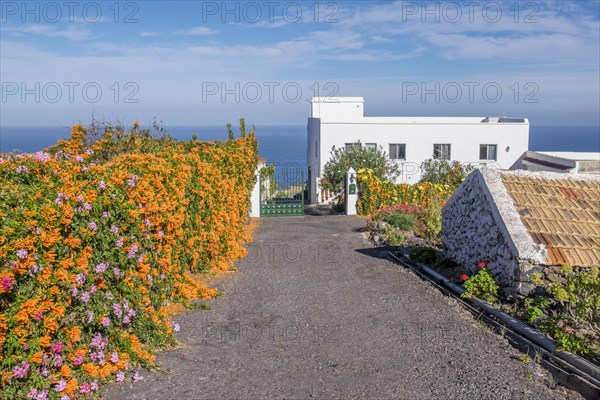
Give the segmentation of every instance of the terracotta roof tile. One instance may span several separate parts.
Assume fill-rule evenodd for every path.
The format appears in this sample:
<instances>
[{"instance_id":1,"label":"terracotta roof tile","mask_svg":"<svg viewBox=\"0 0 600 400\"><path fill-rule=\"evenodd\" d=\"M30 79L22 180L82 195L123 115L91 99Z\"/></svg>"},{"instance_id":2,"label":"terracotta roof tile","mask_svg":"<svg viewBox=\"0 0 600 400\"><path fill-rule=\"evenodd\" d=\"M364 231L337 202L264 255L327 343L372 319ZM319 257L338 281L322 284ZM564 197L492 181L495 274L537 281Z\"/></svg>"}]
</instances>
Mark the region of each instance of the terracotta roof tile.
<instances>
[{"instance_id":1,"label":"terracotta roof tile","mask_svg":"<svg viewBox=\"0 0 600 400\"><path fill-rule=\"evenodd\" d=\"M512 199L524 225L535 242L546 247L551 264L556 265L568 263L574 266L585 266L600 265L600 183L591 179L570 177L564 178L550 179L533 175L524 176L516 174L502 174L502 181Z\"/></svg>"}]
</instances>

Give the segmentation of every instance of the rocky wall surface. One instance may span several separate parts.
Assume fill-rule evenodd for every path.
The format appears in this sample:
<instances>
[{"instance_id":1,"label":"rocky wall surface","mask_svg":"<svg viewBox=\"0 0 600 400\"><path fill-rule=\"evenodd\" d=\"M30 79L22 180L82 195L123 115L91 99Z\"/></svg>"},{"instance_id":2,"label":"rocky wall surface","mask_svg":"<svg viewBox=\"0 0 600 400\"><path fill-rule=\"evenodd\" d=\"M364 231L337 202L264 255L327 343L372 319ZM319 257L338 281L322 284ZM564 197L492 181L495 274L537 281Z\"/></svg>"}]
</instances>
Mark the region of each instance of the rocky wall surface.
<instances>
[{"instance_id":1,"label":"rocky wall surface","mask_svg":"<svg viewBox=\"0 0 600 400\"><path fill-rule=\"evenodd\" d=\"M518 283L524 278L517 253L507 240L505 235L495 218L494 213L482 186L483 179L473 172L444 208L442 219L442 238L445 248L445 254L456 262L462 265L472 273L476 272L478 262L487 261L487 268L494 274L496 281L506 292L511 293L518 291L520 285ZM524 265L524 269L528 267Z\"/></svg>"}]
</instances>

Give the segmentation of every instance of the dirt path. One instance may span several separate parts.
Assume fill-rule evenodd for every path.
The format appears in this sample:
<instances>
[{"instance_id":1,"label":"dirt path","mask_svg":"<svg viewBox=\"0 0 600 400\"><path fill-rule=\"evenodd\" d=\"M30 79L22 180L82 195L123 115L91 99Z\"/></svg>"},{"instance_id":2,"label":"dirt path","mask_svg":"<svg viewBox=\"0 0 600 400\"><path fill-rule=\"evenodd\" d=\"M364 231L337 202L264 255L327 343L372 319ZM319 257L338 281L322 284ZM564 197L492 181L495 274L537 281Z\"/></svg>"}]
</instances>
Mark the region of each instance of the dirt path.
<instances>
[{"instance_id":1,"label":"dirt path","mask_svg":"<svg viewBox=\"0 0 600 400\"><path fill-rule=\"evenodd\" d=\"M301 217L262 219L247 258L237 264L239 271L221 282L226 295L213 301L211 310L197 310L178 317L181 328L178 338L185 343L185 348L158 354L158 361L169 373L143 371L144 381L111 386L106 393L106 399L299 399L303 398L434 399L563 399L559 391L549 389L539 369L532 363L524 364L517 359L521 356L500 337L484 328L459 306L411 273L388 261L377 257L377 252L354 230L364 226L364 219L339 216Z\"/></svg>"}]
</instances>

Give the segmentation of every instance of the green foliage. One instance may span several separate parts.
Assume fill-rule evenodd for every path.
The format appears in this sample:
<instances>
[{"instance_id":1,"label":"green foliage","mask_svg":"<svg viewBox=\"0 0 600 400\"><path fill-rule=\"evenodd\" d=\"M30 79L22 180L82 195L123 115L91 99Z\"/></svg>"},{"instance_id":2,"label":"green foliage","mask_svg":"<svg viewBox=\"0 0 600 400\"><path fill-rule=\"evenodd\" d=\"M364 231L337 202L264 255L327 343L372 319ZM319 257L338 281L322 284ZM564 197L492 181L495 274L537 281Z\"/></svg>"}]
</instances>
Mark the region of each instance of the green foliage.
<instances>
[{"instance_id":1,"label":"green foliage","mask_svg":"<svg viewBox=\"0 0 600 400\"><path fill-rule=\"evenodd\" d=\"M246 131L246 127L245 120L244 118L240 118L240 136L241 138L245 138L247 134Z\"/></svg>"},{"instance_id":2,"label":"green foliage","mask_svg":"<svg viewBox=\"0 0 600 400\"><path fill-rule=\"evenodd\" d=\"M390 226L386 226L384 229L383 235L387 244L393 246L400 246L404 243L406 239L406 235L400 230L394 228Z\"/></svg>"},{"instance_id":3,"label":"green foliage","mask_svg":"<svg viewBox=\"0 0 600 400\"><path fill-rule=\"evenodd\" d=\"M398 210L394 210L394 212L383 216L382 220L388 223L393 227L401 230L410 231L414 228L416 221L415 215L403 213Z\"/></svg>"},{"instance_id":4,"label":"green foliage","mask_svg":"<svg viewBox=\"0 0 600 400\"><path fill-rule=\"evenodd\" d=\"M235 139L234 134L232 129L232 125L229 123L225 126L227 127L228 134L228 138L231 142L232 141Z\"/></svg>"},{"instance_id":5,"label":"green foliage","mask_svg":"<svg viewBox=\"0 0 600 400\"><path fill-rule=\"evenodd\" d=\"M466 280L463 285L466 291L464 295L466 297L475 296L487 302L491 303L497 301L498 297L498 291L499 287L495 281L493 276L487 268L482 268L477 273Z\"/></svg>"},{"instance_id":6,"label":"green foliage","mask_svg":"<svg viewBox=\"0 0 600 400\"><path fill-rule=\"evenodd\" d=\"M583 355L590 355L591 351L590 345L587 342L584 337L576 335L576 332L574 328L574 324L557 317L550 317L543 321L540 327L553 338L557 343L560 349L562 349Z\"/></svg>"},{"instance_id":7,"label":"green foliage","mask_svg":"<svg viewBox=\"0 0 600 400\"><path fill-rule=\"evenodd\" d=\"M419 262L425 264L431 265L437 262L439 254L439 251L433 248L429 247L419 247L410 249L410 258L412 261Z\"/></svg>"},{"instance_id":8,"label":"green foliage","mask_svg":"<svg viewBox=\"0 0 600 400\"><path fill-rule=\"evenodd\" d=\"M429 208L424 212L421 213L419 220L420 224L417 224L414 231L416 236L427 239L436 245L441 243L442 217L442 206L438 204L430 204Z\"/></svg>"},{"instance_id":9,"label":"green foliage","mask_svg":"<svg viewBox=\"0 0 600 400\"><path fill-rule=\"evenodd\" d=\"M545 283L541 278L541 274L532 274L531 282L544 288L547 295L539 295L535 297L525 299L524 303L525 309L522 317L528 322L538 327L551 336L561 348L578 354L596 361L600 360L600 281L597 267L576 271L569 265L563 265L560 270L563 280L550 283Z\"/></svg>"},{"instance_id":10,"label":"green foliage","mask_svg":"<svg viewBox=\"0 0 600 400\"><path fill-rule=\"evenodd\" d=\"M152 124L152 128L146 129L140 128L139 124L136 120L132 129L126 129L121 122L101 121L92 119L91 123L85 130L85 136L83 139L83 146L90 147L102 140L105 142L104 146L97 151L93 160L99 164L107 162L123 155L146 153L149 154L157 154L163 151L167 147L175 145L176 141L166 130L160 123L154 120ZM49 153L53 154L62 149L60 145L55 145L47 149Z\"/></svg>"},{"instance_id":11,"label":"green foliage","mask_svg":"<svg viewBox=\"0 0 600 400\"><path fill-rule=\"evenodd\" d=\"M346 172L352 167L356 171L365 168L372 170L373 174L380 179L388 179L393 180L399 175L400 171L399 167L394 161L389 159L381 146L377 148L366 148L358 141L348 151L344 148L332 148L330 159L324 167L323 174L323 178L321 183L322 187L335 193L339 193L343 190L345 177Z\"/></svg>"},{"instance_id":12,"label":"green foliage","mask_svg":"<svg viewBox=\"0 0 600 400\"><path fill-rule=\"evenodd\" d=\"M544 296L539 296L532 298L527 298L524 302L526 311L525 314L525 320L529 323L534 323L539 320L544 316L544 310L549 306L550 302L548 298Z\"/></svg>"},{"instance_id":13,"label":"green foliage","mask_svg":"<svg viewBox=\"0 0 600 400\"><path fill-rule=\"evenodd\" d=\"M558 304L560 309L574 320L579 325L584 325L597 331L600 330L600 283L598 267L594 267L587 270L581 270L575 274L570 266L566 266L561 270L566 282L556 282L548 286L547 291Z\"/></svg>"},{"instance_id":14,"label":"green foliage","mask_svg":"<svg viewBox=\"0 0 600 400\"><path fill-rule=\"evenodd\" d=\"M427 159L421 165L422 177L420 182L428 182L449 185L453 187L457 187L474 168L470 165L462 164L458 161L450 161L442 159Z\"/></svg>"}]
</instances>

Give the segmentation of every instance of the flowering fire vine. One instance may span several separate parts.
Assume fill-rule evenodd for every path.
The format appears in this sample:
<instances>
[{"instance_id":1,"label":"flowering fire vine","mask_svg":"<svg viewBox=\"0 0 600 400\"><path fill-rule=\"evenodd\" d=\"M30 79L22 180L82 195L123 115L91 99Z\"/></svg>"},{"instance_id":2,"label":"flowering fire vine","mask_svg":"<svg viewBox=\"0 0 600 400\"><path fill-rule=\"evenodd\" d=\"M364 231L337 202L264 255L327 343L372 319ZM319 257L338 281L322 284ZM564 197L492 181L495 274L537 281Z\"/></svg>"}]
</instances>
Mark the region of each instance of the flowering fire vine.
<instances>
[{"instance_id":1,"label":"flowering fire vine","mask_svg":"<svg viewBox=\"0 0 600 400\"><path fill-rule=\"evenodd\" d=\"M246 227L247 212L258 158L256 141L253 134L241 139L215 143L191 142L158 142L150 137L136 136L140 126L135 125L129 138L136 145L126 153L117 153L118 144L111 131L95 142L86 143L87 128L75 125L70 139L35 154L0 156L0 376L2 394L8 398L73 399L95 395L103 382L124 380L136 365L150 365L154 362L153 349L173 342L172 331L178 327L169 320L173 312L195 299L213 297L217 290L204 287L193 274L211 269L225 270L246 254L242 244L250 239Z\"/></svg>"}]
</instances>

